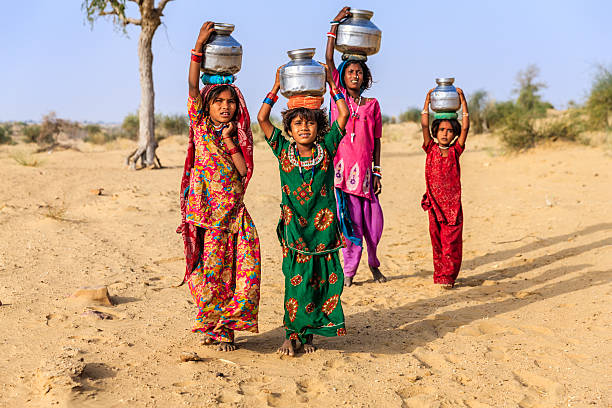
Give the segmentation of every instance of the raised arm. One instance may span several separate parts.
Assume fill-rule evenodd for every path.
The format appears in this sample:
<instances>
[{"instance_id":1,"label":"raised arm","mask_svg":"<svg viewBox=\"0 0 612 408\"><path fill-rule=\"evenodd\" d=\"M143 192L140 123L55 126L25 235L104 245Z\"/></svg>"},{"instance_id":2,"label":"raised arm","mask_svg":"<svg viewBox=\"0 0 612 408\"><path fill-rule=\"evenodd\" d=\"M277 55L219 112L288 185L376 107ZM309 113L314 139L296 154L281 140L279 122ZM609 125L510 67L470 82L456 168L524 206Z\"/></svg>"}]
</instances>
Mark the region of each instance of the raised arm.
<instances>
[{"instance_id":1,"label":"raised arm","mask_svg":"<svg viewBox=\"0 0 612 408\"><path fill-rule=\"evenodd\" d=\"M326 51L326 64L332 69L336 69L334 58L334 50L336 39L338 24L339 21L350 16L350 7L347 6L342 8L331 24L330 32L328 34L327 46Z\"/></svg>"},{"instance_id":2,"label":"raised arm","mask_svg":"<svg viewBox=\"0 0 612 408\"><path fill-rule=\"evenodd\" d=\"M269 96L266 97L263 102L257 117L258 122L263 132L266 139L269 139L272 135L275 127L270 120L270 115L273 104L276 102L277 97L276 95L280 88L280 69L284 66L280 66L277 70L274 84ZM274 96L274 99L270 98L270 96Z\"/></svg>"},{"instance_id":3,"label":"raised arm","mask_svg":"<svg viewBox=\"0 0 612 408\"><path fill-rule=\"evenodd\" d=\"M431 92L435 89L431 88L427 93L423 109L421 113L421 123L423 138L423 146L427 146L432 139L430 132L429 125L429 109Z\"/></svg>"},{"instance_id":4,"label":"raised arm","mask_svg":"<svg viewBox=\"0 0 612 408\"><path fill-rule=\"evenodd\" d=\"M193 51L195 54L192 56L189 68L189 75L188 79L189 89L189 95L193 98L197 98L199 94L199 81L200 67L201 63L197 61L198 54L202 55L203 47L208 40L212 32L214 32L214 22L208 21L202 25ZM193 58L194 55L197 58Z\"/></svg>"},{"instance_id":5,"label":"raised arm","mask_svg":"<svg viewBox=\"0 0 612 408\"><path fill-rule=\"evenodd\" d=\"M333 80L331 72L329 66L325 65L326 69L326 79L330 87L332 97L335 101L338 112L336 119L336 121L340 129L344 132L349 116L349 110L343 94L339 91L336 85ZM337 95L342 96L339 98L335 97L332 95Z\"/></svg>"},{"instance_id":6,"label":"raised arm","mask_svg":"<svg viewBox=\"0 0 612 408\"><path fill-rule=\"evenodd\" d=\"M461 88L457 88L457 91L460 97L463 115L462 116L462 122L461 133L457 141L458 144L462 147L464 147L469 130L470 123L469 118L468 105L463 91Z\"/></svg>"}]
</instances>

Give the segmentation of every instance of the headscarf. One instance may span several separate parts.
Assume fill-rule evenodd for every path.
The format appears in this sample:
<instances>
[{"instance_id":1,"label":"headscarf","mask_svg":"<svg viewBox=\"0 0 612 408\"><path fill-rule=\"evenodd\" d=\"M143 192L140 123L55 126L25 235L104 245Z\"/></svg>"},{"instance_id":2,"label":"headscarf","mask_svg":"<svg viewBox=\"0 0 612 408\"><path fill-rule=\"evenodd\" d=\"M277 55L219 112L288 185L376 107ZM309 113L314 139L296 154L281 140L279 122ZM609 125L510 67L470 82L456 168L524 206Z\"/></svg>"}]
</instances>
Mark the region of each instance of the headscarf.
<instances>
[{"instance_id":1,"label":"headscarf","mask_svg":"<svg viewBox=\"0 0 612 408\"><path fill-rule=\"evenodd\" d=\"M324 101L324 97L305 95L296 95L289 98L287 105L288 109L300 108L315 109L319 109Z\"/></svg>"},{"instance_id":2,"label":"headscarf","mask_svg":"<svg viewBox=\"0 0 612 408\"><path fill-rule=\"evenodd\" d=\"M187 197L189 192L190 176L193 170L195 155L194 134L193 125L190 124L188 145L183 174L181 181L180 194L181 223L175 232L181 233L184 241L184 250L186 261L186 269L183 284L199 262L202 245L201 239L198 239L198 227L192 224L186 222ZM237 127L238 143L244 157L247 169L247 173L243 180L243 183L245 191L253 172L253 139L250 127L250 118L244 98L239 88L232 84L230 86L234 88L238 97L238 111L236 117ZM206 100L206 97L211 90L218 85L206 85L201 91L201 97L204 104Z\"/></svg>"},{"instance_id":3,"label":"headscarf","mask_svg":"<svg viewBox=\"0 0 612 408\"><path fill-rule=\"evenodd\" d=\"M337 68L339 75L339 82L342 88L347 89L348 89L345 83L344 78L344 71L349 64L354 63L359 63L363 61L363 60L358 59L349 57L348 59L342 61ZM366 84L364 80L360 89L360 94L362 94L366 89Z\"/></svg>"}]
</instances>

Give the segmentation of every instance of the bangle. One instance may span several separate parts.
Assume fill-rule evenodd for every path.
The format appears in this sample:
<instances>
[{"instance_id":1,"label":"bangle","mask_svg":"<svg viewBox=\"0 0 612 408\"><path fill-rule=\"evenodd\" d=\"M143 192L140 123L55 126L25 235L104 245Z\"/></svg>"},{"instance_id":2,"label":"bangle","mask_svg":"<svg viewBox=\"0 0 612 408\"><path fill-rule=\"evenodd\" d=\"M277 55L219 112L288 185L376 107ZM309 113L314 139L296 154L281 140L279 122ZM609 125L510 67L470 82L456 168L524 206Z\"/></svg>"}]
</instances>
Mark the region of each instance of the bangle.
<instances>
[{"instance_id":1,"label":"bangle","mask_svg":"<svg viewBox=\"0 0 612 408\"><path fill-rule=\"evenodd\" d=\"M463 117L468 117L469 115L469 113L463 113Z\"/></svg>"},{"instance_id":2,"label":"bangle","mask_svg":"<svg viewBox=\"0 0 612 408\"><path fill-rule=\"evenodd\" d=\"M379 178L382 178L382 176L380 172L372 172L373 175Z\"/></svg>"},{"instance_id":3,"label":"bangle","mask_svg":"<svg viewBox=\"0 0 612 408\"><path fill-rule=\"evenodd\" d=\"M333 25L339 25L340 23L339 21L333 20L335 21L330 21L330 24Z\"/></svg>"},{"instance_id":4,"label":"bangle","mask_svg":"<svg viewBox=\"0 0 612 408\"><path fill-rule=\"evenodd\" d=\"M278 100L278 95L275 94L271 92L269 92L266 97L267 98L271 99L274 103L275 102Z\"/></svg>"},{"instance_id":5,"label":"bangle","mask_svg":"<svg viewBox=\"0 0 612 408\"><path fill-rule=\"evenodd\" d=\"M373 171L376 171L380 173L381 171L381 166L373 166Z\"/></svg>"},{"instance_id":6,"label":"bangle","mask_svg":"<svg viewBox=\"0 0 612 408\"><path fill-rule=\"evenodd\" d=\"M429 113L429 111L425 109L422 111L421 110L421 114L424 115L428 115Z\"/></svg>"},{"instance_id":7,"label":"bangle","mask_svg":"<svg viewBox=\"0 0 612 408\"><path fill-rule=\"evenodd\" d=\"M230 149L228 153L231 155L233 155L237 153L239 153L242 151L237 147L233 147L235 148Z\"/></svg>"},{"instance_id":8,"label":"bangle","mask_svg":"<svg viewBox=\"0 0 612 408\"><path fill-rule=\"evenodd\" d=\"M271 107L274 106L275 103L276 102L268 97L267 97L265 98L264 99L262 103L269 104Z\"/></svg>"},{"instance_id":9,"label":"bangle","mask_svg":"<svg viewBox=\"0 0 612 408\"><path fill-rule=\"evenodd\" d=\"M337 102L341 99L343 100L345 99L344 95L340 92L334 95L333 96L334 101Z\"/></svg>"},{"instance_id":10,"label":"bangle","mask_svg":"<svg viewBox=\"0 0 612 408\"><path fill-rule=\"evenodd\" d=\"M337 38L336 34L332 33L333 32L329 32L325 35L327 35L327 37Z\"/></svg>"},{"instance_id":11,"label":"bangle","mask_svg":"<svg viewBox=\"0 0 612 408\"><path fill-rule=\"evenodd\" d=\"M191 52L192 55L196 55L201 57L203 54L200 52L196 52L195 49L192 49Z\"/></svg>"},{"instance_id":12,"label":"bangle","mask_svg":"<svg viewBox=\"0 0 612 408\"><path fill-rule=\"evenodd\" d=\"M192 54L191 56L191 60L192 62L201 63L202 61L202 56L197 56L199 55Z\"/></svg>"}]
</instances>

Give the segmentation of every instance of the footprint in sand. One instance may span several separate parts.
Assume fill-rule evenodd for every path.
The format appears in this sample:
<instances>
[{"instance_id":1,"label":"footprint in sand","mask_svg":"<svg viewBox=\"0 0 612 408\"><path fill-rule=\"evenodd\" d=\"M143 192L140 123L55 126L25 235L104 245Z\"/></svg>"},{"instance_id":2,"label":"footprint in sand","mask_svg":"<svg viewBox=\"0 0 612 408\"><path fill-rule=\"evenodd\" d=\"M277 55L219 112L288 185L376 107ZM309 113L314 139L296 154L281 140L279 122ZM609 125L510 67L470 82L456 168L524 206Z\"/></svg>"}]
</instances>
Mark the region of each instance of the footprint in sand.
<instances>
[{"instance_id":1,"label":"footprint in sand","mask_svg":"<svg viewBox=\"0 0 612 408\"><path fill-rule=\"evenodd\" d=\"M518 370L513 372L514 377L517 382L526 388L526 393L523 398L519 403L519 407L524 408L533 408L543 406L557 406L564 401L565 390L563 385L554 381L550 380L546 378L523 370L519 371Z\"/></svg>"}]
</instances>

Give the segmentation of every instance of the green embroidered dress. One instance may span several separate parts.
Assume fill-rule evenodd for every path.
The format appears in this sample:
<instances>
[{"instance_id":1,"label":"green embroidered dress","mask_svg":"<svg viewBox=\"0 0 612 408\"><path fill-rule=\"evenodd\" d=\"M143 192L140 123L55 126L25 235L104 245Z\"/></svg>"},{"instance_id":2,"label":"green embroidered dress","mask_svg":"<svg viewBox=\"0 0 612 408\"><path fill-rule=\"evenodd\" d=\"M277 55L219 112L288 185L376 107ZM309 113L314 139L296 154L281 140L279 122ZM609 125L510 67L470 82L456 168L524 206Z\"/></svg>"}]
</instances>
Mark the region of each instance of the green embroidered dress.
<instances>
[{"instance_id":1,"label":"green embroidered dress","mask_svg":"<svg viewBox=\"0 0 612 408\"><path fill-rule=\"evenodd\" d=\"M336 200L335 196L333 159L339 144L344 135L335 121L330 131L325 136L323 142L316 145L312 158L299 158L297 147L283 137L279 129L275 129L268 142L279 162L280 179L282 188L281 216L277 228L277 233L283 252L282 270L285 277L285 307L284 322L287 338L304 342L307 335L316 334L330 337L346 334L344 319L340 298L343 288L343 273L338 252L343 246L343 241L336 215Z\"/></svg>"}]
</instances>

